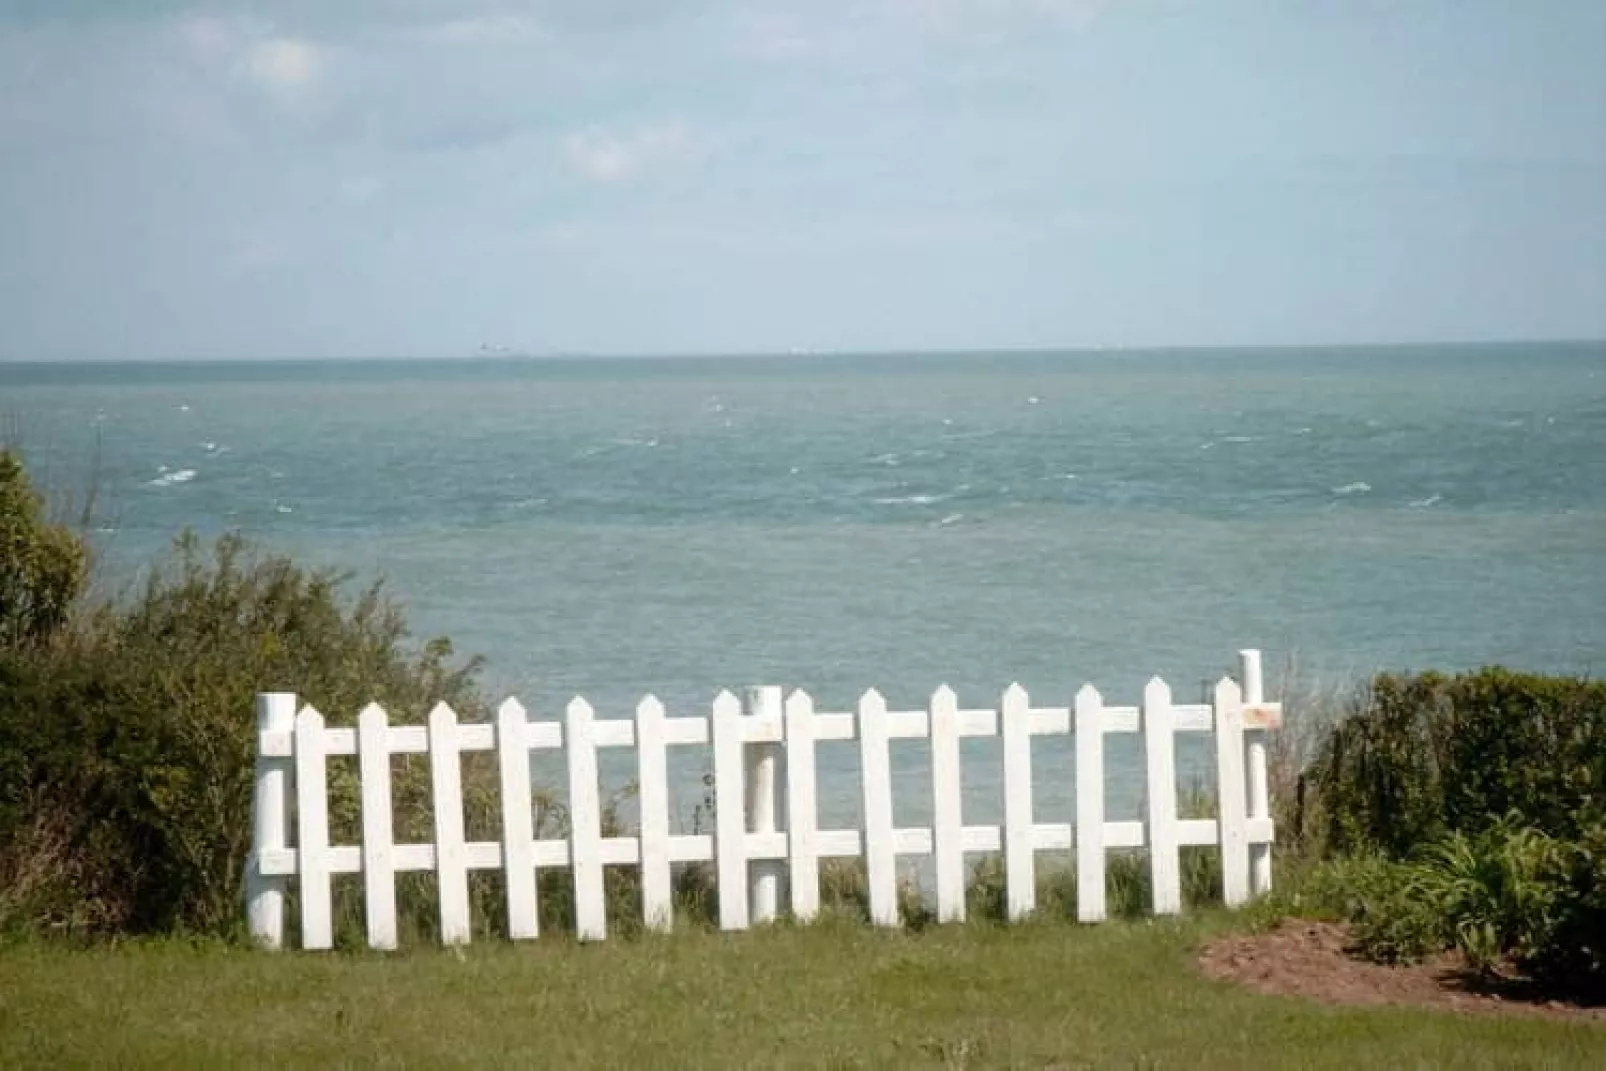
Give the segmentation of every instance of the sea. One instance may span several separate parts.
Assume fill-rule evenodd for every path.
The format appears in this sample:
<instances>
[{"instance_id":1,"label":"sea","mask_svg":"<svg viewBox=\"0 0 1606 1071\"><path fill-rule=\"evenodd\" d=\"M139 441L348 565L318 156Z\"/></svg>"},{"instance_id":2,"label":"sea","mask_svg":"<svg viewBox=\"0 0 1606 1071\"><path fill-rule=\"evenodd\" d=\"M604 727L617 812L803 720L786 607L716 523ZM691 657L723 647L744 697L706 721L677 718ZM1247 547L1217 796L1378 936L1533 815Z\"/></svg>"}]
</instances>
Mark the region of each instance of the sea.
<instances>
[{"instance_id":1,"label":"sea","mask_svg":"<svg viewBox=\"0 0 1606 1071\"><path fill-rule=\"evenodd\" d=\"M0 415L55 490L97 484L100 584L133 583L185 527L206 536L236 529L273 553L387 582L420 639L447 634L461 653L486 657L485 687L552 719L578 694L604 717L625 717L651 692L679 715L705 713L717 691L767 684L808 690L822 710L848 710L872 686L896 708L920 708L945 683L966 707L989 707L1016 681L1038 706L1063 706L1088 682L1111 703L1137 704L1148 679L1162 676L1181 702L1198 702L1247 647L1263 650L1271 699L1343 694L1377 670L1504 666L1595 676L1606 664L1606 342L1379 347L710 357L42 363L0 363ZM1039 821L1070 820L1071 741L1042 739L1033 753ZM858 806L854 744L821 744L823 822L853 824ZM965 740L966 822L995 820L1001 806L996 741ZM917 741L894 744L899 822L929 815L929 762ZM1142 767L1135 750L1112 745L1111 818L1140 806ZM691 747L676 762L676 821L696 823L708 755ZM1181 778L1208 776L1203 745L1183 755ZM614 790L629 782L628 754L604 766Z\"/></svg>"}]
</instances>

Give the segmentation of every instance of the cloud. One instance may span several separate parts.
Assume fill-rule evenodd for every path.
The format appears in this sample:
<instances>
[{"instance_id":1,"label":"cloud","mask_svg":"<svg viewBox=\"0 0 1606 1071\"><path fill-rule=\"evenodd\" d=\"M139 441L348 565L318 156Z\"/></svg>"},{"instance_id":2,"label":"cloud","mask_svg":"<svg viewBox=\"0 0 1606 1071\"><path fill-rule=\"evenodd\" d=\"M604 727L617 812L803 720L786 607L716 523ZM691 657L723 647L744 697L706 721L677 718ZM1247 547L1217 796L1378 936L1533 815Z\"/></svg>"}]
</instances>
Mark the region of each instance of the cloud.
<instances>
[{"instance_id":1,"label":"cloud","mask_svg":"<svg viewBox=\"0 0 1606 1071\"><path fill-rule=\"evenodd\" d=\"M281 97L293 98L309 90L319 75L323 60L322 52L319 47L305 40L281 37L266 40L253 44L245 53L243 63L246 74L270 92Z\"/></svg>"},{"instance_id":2,"label":"cloud","mask_svg":"<svg viewBox=\"0 0 1606 1071\"><path fill-rule=\"evenodd\" d=\"M562 156L570 168L592 182L615 183L630 181L651 172L686 162L699 154L702 145L685 124L679 120L640 127L631 131L617 132L601 126L592 126L570 134L562 141Z\"/></svg>"},{"instance_id":3,"label":"cloud","mask_svg":"<svg viewBox=\"0 0 1606 1071\"><path fill-rule=\"evenodd\" d=\"M1109 5L1110 0L894 0L894 5L912 16L928 32L943 36L994 36L1007 33L1028 32L1043 24L1081 29L1095 21Z\"/></svg>"},{"instance_id":4,"label":"cloud","mask_svg":"<svg viewBox=\"0 0 1606 1071\"><path fill-rule=\"evenodd\" d=\"M411 29L408 35L426 44L475 46L522 45L544 42L549 36L545 27L531 15L508 12L494 12L462 16L428 24Z\"/></svg>"}]
</instances>

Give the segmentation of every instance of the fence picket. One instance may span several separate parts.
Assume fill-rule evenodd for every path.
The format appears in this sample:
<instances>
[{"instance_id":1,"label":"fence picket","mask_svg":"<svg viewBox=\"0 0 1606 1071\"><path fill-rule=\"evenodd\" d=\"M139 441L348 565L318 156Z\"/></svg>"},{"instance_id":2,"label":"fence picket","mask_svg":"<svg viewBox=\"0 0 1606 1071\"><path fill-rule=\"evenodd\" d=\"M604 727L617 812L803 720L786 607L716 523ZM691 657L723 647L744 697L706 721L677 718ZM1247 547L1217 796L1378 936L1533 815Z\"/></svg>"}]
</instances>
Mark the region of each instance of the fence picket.
<instances>
[{"instance_id":1,"label":"fence picket","mask_svg":"<svg viewBox=\"0 0 1606 1071\"><path fill-rule=\"evenodd\" d=\"M880 693L871 688L862 695L858 703L857 726L860 744L865 863L872 924L895 927L900 922L897 894L896 851L894 835L887 706Z\"/></svg>"},{"instance_id":2,"label":"fence picket","mask_svg":"<svg viewBox=\"0 0 1606 1071\"><path fill-rule=\"evenodd\" d=\"M1174 714L1170 687L1157 677L1150 681L1144 692L1142 715L1148 781L1146 791L1149 858L1151 874L1154 913L1158 915L1175 914L1181 912L1181 887L1175 763Z\"/></svg>"},{"instance_id":3,"label":"fence picket","mask_svg":"<svg viewBox=\"0 0 1606 1071\"><path fill-rule=\"evenodd\" d=\"M602 858L600 784L596 746L594 710L586 700L578 697L569 703L566 712L565 730L568 765L571 861L575 895L576 934L580 940L600 940L606 936L605 890Z\"/></svg>"},{"instance_id":4,"label":"fence picket","mask_svg":"<svg viewBox=\"0 0 1606 1071\"><path fill-rule=\"evenodd\" d=\"M396 892L394 870L391 764L387 740L388 716L377 704L371 703L361 711L358 721L358 745L362 830L362 861L367 939L370 949L394 950L397 945Z\"/></svg>"},{"instance_id":5,"label":"fence picket","mask_svg":"<svg viewBox=\"0 0 1606 1071\"><path fill-rule=\"evenodd\" d=\"M722 691L713 703L711 722L715 779L715 841L720 927L725 930L747 929L749 917L749 896L744 805L744 764L741 701L728 691Z\"/></svg>"},{"instance_id":6,"label":"fence picket","mask_svg":"<svg viewBox=\"0 0 1606 1071\"><path fill-rule=\"evenodd\" d=\"M294 731L298 870L300 880L301 938L303 949L328 950L333 945L332 919L331 865L329 840L324 723L323 715L310 706L305 706L297 716Z\"/></svg>"},{"instance_id":7,"label":"fence picket","mask_svg":"<svg viewBox=\"0 0 1606 1071\"><path fill-rule=\"evenodd\" d=\"M252 810L252 851L247 861L244 881L249 933L259 946L273 951L283 947L287 877L265 875L263 863L266 853L285 851L290 832L290 793L293 783L294 761L290 756L277 757L261 754L256 759ZM297 709L294 693L259 693L255 704L259 734L294 734Z\"/></svg>"},{"instance_id":8,"label":"fence picket","mask_svg":"<svg viewBox=\"0 0 1606 1071\"><path fill-rule=\"evenodd\" d=\"M510 939L534 939L539 933L538 885L534 844L533 808L526 710L516 699L508 698L498 707L496 736L501 797L503 855Z\"/></svg>"},{"instance_id":9,"label":"fence picket","mask_svg":"<svg viewBox=\"0 0 1606 1071\"><path fill-rule=\"evenodd\" d=\"M1248 818L1270 820L1266 732L1262 727L1249 736L1248 753ZM1265 702L1261 653L1257 650L1240 651L1243 697L1245 704L1261 705ZM1251 892L1257 896L1269 894L1272 884L1272 860L1270 843L1259 842L1250 846Z\"/></svg>"},{"instance_id":10,"label":"fence picket","mask_svg":"<svg viewBox=\"0 0 1606 1071\"><path fill-rule=\"evenodd\" d=\"M820 896L819 863L817 836L817 816L815 748L816 727L813 700L805 691L792 692L785 702L784 725L786 747L787 799L786 806L790 896L793 916L800 921L810 921L818 915Z\"/></svg>"},{"instance_id":11,"label":"fence picket","mask_svg":"<svg viewBox=\"0 0 1606 1071\"><path fill-rule=\"evenodd\" d=\"M1250 863L1247 836L1247 816L1244 733L1241 688L1229 678L1224 678L1215 686L1214 699L1218 813L1217 818L1223 882L1223 899L1226 906L1237 906L1247 902L1250 892Z\"/></svg>"},{"instance_id":12,"label":"fence picket","mask_svg":"<svg viewBox=\"0 0 1606 1071\"><path fill-rule=\"evenodd\" d=\"M649 694L638 705L636 711L637 766L641 865L640 880L644 922L649 930L668 931L672 925L672 878L670 852L669 801L667 773L667 744L666 711L661 701Z\"/></svg>"},{"instance_id":13,"label":"fence picket","mask_svg":"<svg viewBox=\"0 0 1606 1071\"><path fill-rule=\"evenodd\" d=\"M744 747L746 827L748 833L772 834L783 828L784 783L786 758L778 737L772 741L748 741ZM748 868L750 923L769 923L778 918L787 863L783 858L750 858ZM748 690L746 712L749 718L775 724L784 735L784 712L783 689L777 686L758 686Z\"/></svg>"},{"instance_id":14,"label":"fence picket","mask_svg":"<svg viewBox=\"0 0 1606 1071\"><path fill-rule=\"evenodd\" d=\"M930 740L933 799L933 841L938 919L942 922L964 921L966 887L964 870L958 703L954 690L944 685L933 694L930 704Z\"/></svg>"},{"instance_id":15,"label":"fence picket","mask_svg":"<svg viewBox=\"0 0 1606 1071\"><path fill-rule=\"evenodd\" d=\"M1077 908L1079 922L1101 922L1107 917L1106 854L1104 832L1105 801L1103 700L1097 689L1088 683L1075 696L1074 717L1076 781L1075 841L1077 857Z\"/></svg>"},{"instance_id":16,"label":"fence picket","mask_svg":"<svg viewBox=\"0 0 1606 1071\"><path fill-rule=\"evenodd\" d=\"M428 716L429 753L432 779L436 866L441 940L445 945L467 943L470 939L470 914L467 883L467 861L461 781L461 751L458 740L459 726L455 711L444 703L437 703Z\"/></svg>"},{"instance_id":17,"label":"fence picket","mask_svg":"<svg viewBox=\"0 0 1606 1071\"><path fill-rule=\"evenodd\" d=\"M1017 683L1005 691L1001 701L1000 717L1003 742L1005 878L1008 916L1013 921L1029 915L1035 908L1035 853L1029 701L1027 692Z\"/></svg>"}]
</instances>

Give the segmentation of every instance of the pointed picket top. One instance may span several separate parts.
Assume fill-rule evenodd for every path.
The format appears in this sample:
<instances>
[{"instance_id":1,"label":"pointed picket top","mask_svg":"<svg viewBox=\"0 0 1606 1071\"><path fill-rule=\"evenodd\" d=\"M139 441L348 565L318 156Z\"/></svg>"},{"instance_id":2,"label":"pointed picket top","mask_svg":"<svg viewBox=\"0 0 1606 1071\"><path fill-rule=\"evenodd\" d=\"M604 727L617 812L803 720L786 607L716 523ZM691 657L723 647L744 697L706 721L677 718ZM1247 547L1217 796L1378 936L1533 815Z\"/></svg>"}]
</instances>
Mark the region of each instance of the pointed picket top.
<instances>
[{"instance_id":1,"label":"pointed picket top","mask_svg":"<svg viewBox=\"0 0 1606 1071\"><path fill-rule=\"evenodd\" d=\"M303 706L296 716L296 725L298 729L304 725L309 727L323 729L325 722L323 715L312 705L308 704Z\"/></svg>"},{"instance_id":2,"label":"pointed picket top","mask_svg":"<svg viewBox=\"0 0 1606 1071\"><path fill-rule=\"evenodd\" d=\"M932 696L932 702L934 706L957 706L958 696L955 690L945 682L937 688Z\"/></svg>"},{"instance_id":3,"label":"pointed picket top","mask_svg":"<svg viewBox=\"0 0 1606 1071\"><path fill-rule=\"evenodd\" d=\"M382 726L388 724L388 714L378 703L372 701L363 707L358 716L358 724L362 725L372 722L376 722Z\"/></svg>"},{"instance_id":4,"label":"pointed picket top","mask_svg":"<svg viewBox=\"0 0 1606 1071\"><path fill-rule=\"evenodd\" d=\"M1171 697L1171 687L1157 674L1148 683L1145 688L1145 702L1162 701L1169 701Z\"/></svg>"},{"instance_id":5,"label":"pointed picket top","mask_svg":"<svg viewBox=\"0 0 1606 1071\"><path fill-rule=\"evenodd\" d=\"M458 720L456 712L450 705L443 701L438 701L428 714L428 723L432 726L439 724L444 725L455 725Z\"/></svg>"},{"instance_id":6,"label":"pointed picket top","mask_svg":"<svg viewBox=\"0 0 1606 1071\"><path fill-rule=\"evenodd\" d=\"M814 705L812 698L805 690L795 689L786 699L784 705L784 714L796 716L813 713Z\"/></svg>"},{"instance_id":7,"label":"pointed picket top","mask_svg":"<svg viewBox=\"0 0 1606 1071\"><path fill-rule=\"evenodd\" d=\"M859 698L858 704L861 711L867 708L886 710L886 699L878 689L872 687L865 690Z\"/></svg>"},{"instance_id":8,"label":"pointed picket top","mask_svg":"<svg viewBox=\"0 0 1606 1071\"><path fill-rule=\"evenodd\" d=\"M726 716L734 714L738 715L742 713L742 703L740 699L727 689L720 691L713 701L713 714Z\"/></svg>"},{"instance_id":9,"label":"pointed picket top","mask_svg":"<svg viewBox=\"0 0 1606 1071\"><path fill-rule=\"evenodd\" d=\"M1029 705L1029 695L1026 689L1018 682L1013 682L1003 693L1002 699L1005 707L1013 707L1017 706L1023 709Z\"/></svg>"},{"instance_id":10,"label":"pointed picket top","mask_svg":"<svg viewBox=\"0 0 1606 1071\"><path fill-rule=\"evenodd\" d=\"M527 720L527 710L518 699L510 696L501 703L497 709L499 718L521 721Z\"/></svg>"},{"instance_id":11,"label":"pointed picket top","mask_svg":"<svg viewBox=\"0 0 1606 1071\"><path fill-rule=\"evenodd\" d=\"M566 714L570 717L593 717L595 712L588 700L576 695L566 706Z\"/></svg>"},{"instance_id":12,"label":"pointed picket top","mask_svg":"<svg viewBox=\"0 0 1606 1071\"><path fill-rule=\"evenodd\" d=\"M1236 705L1242 701L1242 690L1240 684L1229 675L1225 675L1216 683L1214 691L1216 707L1231 704Z\"/></svg>"},{"instance_id":13,"label":"pointed picket top","mask_svg":"<svg viewBox=\"0 0 1606 1071\"><path fill-rule=\"evenodd\" d=\"M666 709L664 703L653 694L648 692L638 703L636 709L636 715L638 719L645 717L653 717L662 718L666 716Z\"/></svg>"},{"instance_id":14,"label":"pointed picket top","mask_svg":"<svg viewBox=\"0 0 1606 1071\"><path fill-rule=\"evenodd\" d=\"M1077 705L1089 704L1095 706L1102 705L1102 696L1098 689L1090 682L1084 684L1075 696Z\"/></svg>"}]
</instances>

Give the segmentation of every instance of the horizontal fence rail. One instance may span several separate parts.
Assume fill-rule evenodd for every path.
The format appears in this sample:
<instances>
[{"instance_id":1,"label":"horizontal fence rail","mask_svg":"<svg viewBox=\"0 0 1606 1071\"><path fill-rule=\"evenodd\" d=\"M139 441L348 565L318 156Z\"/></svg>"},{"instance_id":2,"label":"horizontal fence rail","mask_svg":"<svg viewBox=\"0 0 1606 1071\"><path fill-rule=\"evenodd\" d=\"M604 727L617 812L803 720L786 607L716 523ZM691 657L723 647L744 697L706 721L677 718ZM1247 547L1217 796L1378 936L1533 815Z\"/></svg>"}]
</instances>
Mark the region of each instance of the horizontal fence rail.
<instances>
[{"instance_id":1,"label":"horizontal fence rail","mask_svg":"<svg viewBox=\"0 0 1606 1071\"><path fill-rule=\"evenodd\" d=\"M354 727L328 727L322 714L286 692L258 696L258 755L246 892L249 932L265 947L283 947L289 881L295 878L302 948L327 949L334 945L332 877L361 874L368 946L387 950L397 946L396 875L413 871L436 874L441 940L449 945L470 940L469 871L492 870L505 873L508 936L517 940L538 936L537 874L558 867L572 875L576 935L589 941L606 937L604 866L637 867L645 925L664 931L672 924L672 867L678 863L713 863L720 927L733 931L778 918L784 891L791 915L806 922L820 911L820 864L823 859L856 858L865 862L870 916L876 925L900 925L897 865L899 856L933 857L937 919L949 923L965 919L965 853L1002 853L1008 916L1017 920L1035 911L1037 852L1074 850L1079 921L1106 919L1106 862L1111 849L1146 849L1155 914L1182 911L1180 847L1214 845L1220 852L1224 902L1235 906L1270 890L1273 828L1269 810L1265 735L1280 724L1281 705L1264 701L1259 651L1243 651L1242 683L1223 677L1208 705L1176 704L1162 679L1151 680L1138 707L1108 706L1093 685L1084 686L1070 707L1034 707L1019 684L1006 689L996 709L965 709L945 685L923 710L890 710L878 691L867 691L852 712L818 711L807 692L752 688L746 701L722 691L707 716L672 717L652 695L639 702L633 719L599 719L584 698L571 701L562 721L532 721L516 699L505 700L490 723L461 723L449 705L437 704L424 725L392 725L379 705L366 706ZM715 826L710 834L670 833L668 748L711 747ZM858 829L820 829L815 745L832 741L858 741L862 818ZM1068 734L1074 737L1075 818L1070 824L1034 821L1032 738ZM1001 736L1004 800L1002 824L966 825L962 814L961 738ZM391 766L394 755L428 755L435 821L431 843L395 844ZM1141 733L1147 786L1142 820L1105 820L1105 735ZM1175 763L1177 733L1211 733L1215 742L1217 818L1179 819ZM929 740L932 817L929 826L894 826L890 746L894 740ZM635 748L640 819L634 836L603 836L598 754L601 748ZM502 827L499 841L468 841L465 835L461 756L474 752L495 752ZM562 749L569 783L569 830L562 838L536 839L531 753ZM339 846L330 842L327 759L357 757L362 843Z\"/></svg>"}]
</instances>

